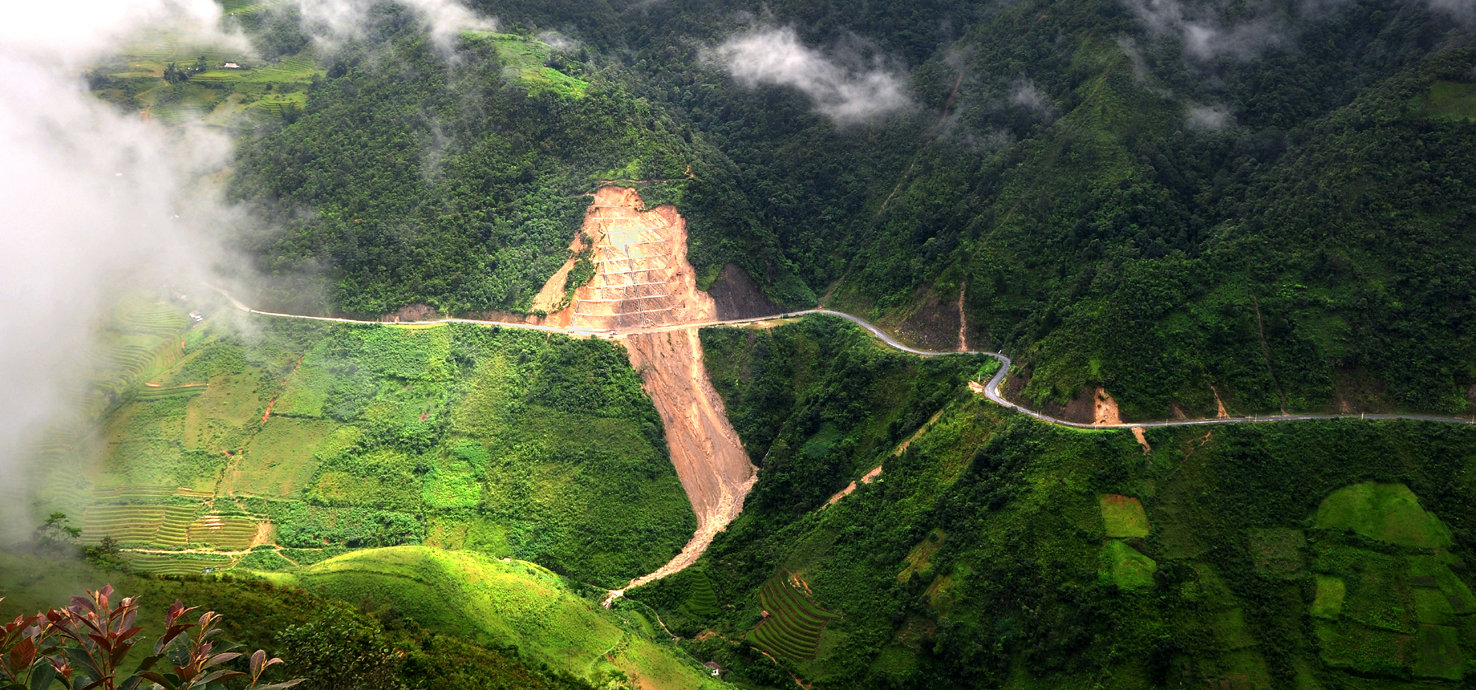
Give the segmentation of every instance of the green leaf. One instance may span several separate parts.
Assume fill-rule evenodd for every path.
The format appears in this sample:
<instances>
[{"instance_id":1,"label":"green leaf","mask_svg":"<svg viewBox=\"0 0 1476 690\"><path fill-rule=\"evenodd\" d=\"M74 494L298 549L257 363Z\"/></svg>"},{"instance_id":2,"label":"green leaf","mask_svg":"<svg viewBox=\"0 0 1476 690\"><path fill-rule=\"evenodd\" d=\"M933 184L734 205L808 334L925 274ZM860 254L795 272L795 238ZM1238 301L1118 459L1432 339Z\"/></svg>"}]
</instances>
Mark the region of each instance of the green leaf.
<instances>
[{"instance_id":1,"label":"green leaf","mask_svg":"<svg viewBox=\"0 0 1476 690\"><path fill-rule=\"evenodd\" d=\"M34 670L30 679L30 683L29 690L43 690L51 685L57 676L56 670L48 663L43 663ZM18 683L15 687L20 688Z\"/></svg>"}]
</instances>

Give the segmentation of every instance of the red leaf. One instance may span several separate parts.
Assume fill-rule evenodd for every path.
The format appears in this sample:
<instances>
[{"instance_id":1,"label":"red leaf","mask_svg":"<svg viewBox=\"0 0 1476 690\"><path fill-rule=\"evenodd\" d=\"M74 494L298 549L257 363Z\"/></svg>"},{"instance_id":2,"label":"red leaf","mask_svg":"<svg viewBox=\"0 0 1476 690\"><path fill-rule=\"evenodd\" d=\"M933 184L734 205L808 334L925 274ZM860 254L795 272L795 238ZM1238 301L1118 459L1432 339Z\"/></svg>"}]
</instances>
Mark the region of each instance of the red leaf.
<instances>
[{"instance_id":1,"label":"red leaf","mask_svg":"<svg viewBox=\"0 0 1476 690\"><path fill-rule=\"evenodd\" d=\"M36 650L34 643L29 637L21 639L19 643L10 651L10 666L18 676L21 671L29 667L34 659Z\"/></svg>"}]
</instances>

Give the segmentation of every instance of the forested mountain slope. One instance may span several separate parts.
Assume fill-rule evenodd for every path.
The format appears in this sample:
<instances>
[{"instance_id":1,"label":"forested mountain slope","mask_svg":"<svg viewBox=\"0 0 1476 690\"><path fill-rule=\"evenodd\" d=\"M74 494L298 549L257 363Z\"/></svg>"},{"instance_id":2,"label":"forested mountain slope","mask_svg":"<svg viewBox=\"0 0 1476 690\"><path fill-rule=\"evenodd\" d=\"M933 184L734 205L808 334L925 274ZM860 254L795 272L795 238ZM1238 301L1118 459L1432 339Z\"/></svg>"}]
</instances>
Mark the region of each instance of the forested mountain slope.
<instances>
[{"instance_id":1,"label":"forested mountain slope","mask_svg":"<svg viewBox=\"0 0 1476 690\"><path fill-rule=\"evenodd\" d=\"M1455 318L1471 295L1469 189L1472 112L1433 91L1470 89L1472 26L1455 7L1387 0L1144 3L1128 1L880 4L713 1L694 3L500 3L477 6L522 36L557 29L562 50L518 48L540 42L503 35L465 36L451 57L438 54L389 8L370 40L335 56L299 120L246 146L238 178L239 194L277 212L286 228L254 245L286 286L298 275L327 274L321 307L371 315L421 301L451 312L528 309L531 294L562 258L578 222L579 197L603 179L656 180L644 193L652 203L675 201L692 223L692 262L706 288L733 262L779 307L827 305L869 316L919 344L953 346L962 324L972 346L1009 350L1028 371L1019 394L1036 404L1064 404L1100 384L1118 398L1128 419L1213 412L1216 393L1232 411L1405 408L1451 412L1469 408L1473 381L1471 327ZM903 102L873 117L841 117L822 83L830 73L845 76L836 91L895 79ZM736 35L796 57L809 74L752 77L755 56L730 47ZM517 77L529 56L557 79L533 82Z\"/></svg>"},{"instance_id":2,"label":"forested mountain slope","mask_svg":"<svg viewBox=\"0 0 1476 690\"><path fill-rule=\"evenodd\" d=\"M775 436L754 435L752 452L767 459L747 509L695 567L628 595L653 606L694 655L720 660L737 681L786 688L794 676L819 688L884 687L1136 688L1151 687L1312 688L1456 687L1468 676L1476 598L1471 595L1473 430L1425 423L1346 421L1149 430L1145 450L1125 431L1081 432L1007 413L953 382L943 361L875 354L873 341L854 327L805 321L760 334L728 330L704 331L712 373L738 428L780 429ZM875 463L881 474L827 507L822 498ZM907 370L917 385L906 395L884 384L894 372ZM837 381L846 381L850 395L833 392Z\"/></svg>"}]
</instances>

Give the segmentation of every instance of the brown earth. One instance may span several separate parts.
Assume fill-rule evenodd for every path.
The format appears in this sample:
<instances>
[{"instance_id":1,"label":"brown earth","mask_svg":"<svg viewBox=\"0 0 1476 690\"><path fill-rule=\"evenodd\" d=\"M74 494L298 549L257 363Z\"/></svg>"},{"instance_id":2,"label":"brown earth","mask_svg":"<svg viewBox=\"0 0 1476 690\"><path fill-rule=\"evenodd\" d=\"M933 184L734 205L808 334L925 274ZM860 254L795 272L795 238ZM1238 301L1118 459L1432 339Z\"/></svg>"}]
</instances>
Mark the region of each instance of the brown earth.
<instances>
[{"instance_id":1,"label":"brown earth","mask_svg":"<svg viewBox=\"0 0 1476 690\"><path fill-rule=\"evenodd\" d=\"M708 380L696 328L665 332L633 334L624 338L633 364L642 374L645 389L651 397L663 421L672 462L696 514L699 527L689 543L669 563L652 573L632 580L625 589L645 584L679 571L692 564L720 532L742 511L743 501L757 479L757 470L751 463L725 413L724 404Z\"/></svg>"},{"instance_id":2,"label":"brown earth","mask_svg":"<svg viewBox=\"0 0 1476 690\"><path fill-rule=\"evenodd\" d=\"M636 190L606 185L596 192L580 233L591 240L596 273L589 283L576 289L570 305L547 318L547 324L608 332L625 343L632 364L641 375L644 387L662 419L673 465L697 517L698 530L678 555L657 571L633 579L625 588L637 587L679 571L695 562L714 538L741 511L745 497L755 482L757 472L726 416L722 401L708 379L696 327L682 325L714 320L718 312L714 298L696 288L696 273L686 258L687 236L685 221L670 204L647 210ZM552 276L539 295L563 295L565 270ZM606 602L624 592L618 589Z\"/></svg>"},{"instance_id":3,"label":"brown earth","mask_svg":"<svg viewBox=\"0 0 1476 690\"><path fill-rule=\"evenodd\" d=\"M750 318L775 314L781 311L768 298L764 296L757 285L747 273L735 264L727 263L707 291L715 302L717 318L725 320Z\"/></svg>"},{"instance_id":4,"label":"brown earth","mask_svg":"<svg viewBox=\"0 0 1476 690\"><path fill-rule=\"evenodd\" d=\"M392 323L425 321L439 318L437 311L429 305L423 304L413 304L402 307L396 311L381 316L379 320Z\"/></svg>"},{"instance_id":5,"label":"brown earth","mask_svg":"<svg viewBox=\"0 0 1476 690\"><path fill-rule=\"evenodd\" d=\"M1216 418L1229 418L1229 414L1218 392L1218 388L1211 384L1212 391L1216 404L1217 409L1216 414Z\"/></svg>"},{"instance_id":6,"label":"brown earth","mask_svg":"<svg viewBox=\"0 0 1476 690\"><path fill-rule=\"evenodd\" d=\"M685 222L674 206L664 205L648 211L636 190L608 185L597 190L580 232L593 240L592 257L597 271L592 281L576 290L571 305L546 318L549 325L597 330L629 331L656 326L714 320L717 314L713 298L696 289L696 274L686 257L687 237ZM564 294L564 275L554 274L538 294Z\"/></svg>"},{"instance_id":7,"label":"brown earth","mask_svg":"<svg viewBox=\"0 0 1476 690\"><path fill-rule=\"evenodd\" d=\"M1093 424L1100 425L1124 423L1120 415L1118 404L1102 387L1098 386L1094 393L1095 409ZM1151 453L1151 447L1147 441L1144 428L1140 427L1131 427L1131 431L1136 440L1143 449L1145 454Z\"/></svg>"}]
</instances>

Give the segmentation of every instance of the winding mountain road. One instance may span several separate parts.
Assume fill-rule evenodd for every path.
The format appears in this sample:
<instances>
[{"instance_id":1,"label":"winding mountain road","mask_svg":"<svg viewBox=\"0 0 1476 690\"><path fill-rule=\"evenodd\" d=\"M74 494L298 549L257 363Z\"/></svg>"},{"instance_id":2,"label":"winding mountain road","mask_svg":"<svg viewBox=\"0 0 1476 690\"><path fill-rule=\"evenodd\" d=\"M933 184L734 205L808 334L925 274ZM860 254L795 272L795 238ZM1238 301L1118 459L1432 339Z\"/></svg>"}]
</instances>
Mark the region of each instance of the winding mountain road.
<instances>
[{"instance_id":1,"label":"winding mountain road","mask_svg":"<svg viewBox=\"0 0 1476 690\"><path fill-rule=\"evenodd\" d=\"M458 323L521 329L597 338L613 339L634 334L665 332L715 326L735 326L814 314L835 316L857 324L887 345L897 350L925 357L956 355L977 355L993 357L1000 362L1000 367L991 379L983 385L983 393L990 401L1047 423L1085 429L1121 429L1348 419L1375 420L1404 420L1476 425L1476 418L1404 413L1296 414L1226 417L1096 424L1064 420L1022 406L1005 398L999 390L1010 369L1011 359L1002 353L983 351L933 351L917 349L903 344L870 322L848 313L820 308L787 312L768 316L686 323L611 331L572 327L561 327L517 322L455 318L408 322L392 322L271 312L253 309L219 287L207 286L221 295L238 311L264 316L337 323L402 326L422 326Z\"/></svg>"}]
</instances>

